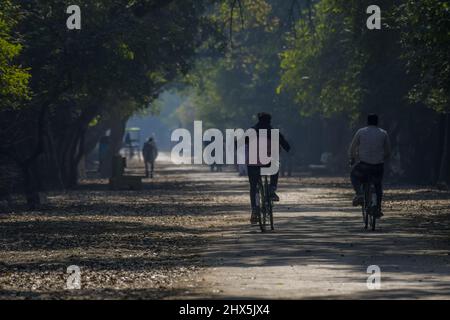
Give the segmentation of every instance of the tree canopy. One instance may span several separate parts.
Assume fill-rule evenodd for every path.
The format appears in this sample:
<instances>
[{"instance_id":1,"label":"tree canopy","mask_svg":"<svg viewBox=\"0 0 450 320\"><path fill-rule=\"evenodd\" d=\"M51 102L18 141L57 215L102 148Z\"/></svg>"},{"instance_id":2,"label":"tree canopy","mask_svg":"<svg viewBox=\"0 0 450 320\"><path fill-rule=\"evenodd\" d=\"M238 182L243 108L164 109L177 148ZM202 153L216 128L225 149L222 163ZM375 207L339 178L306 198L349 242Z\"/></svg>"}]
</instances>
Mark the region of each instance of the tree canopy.
<instances>
[{"instance_id":1,"label":"tree canopy","mask_svg":"<svg viewBox=\"0 0 450 320\"><path fill-rule=\"evenodd\" d=\"M343 168L346 146L355 126L360 125L366 113L375 112L382 114L383 126L391 132L394 148L393 174L435 181L437 176L449 176L435 170L448 162L449 123L442 116L449 108L449 61L450 17L448 0L380 0L382 30L371 30L366 27L368 0L201 0L82 0L78 1L82 14L82 30L67 30L67 2L60 0L27 1L23 0L5 0L0 3L0 156L17 164L26 179L37 181L33 189L41 189L40 182L65 188L76 185L78 164L94 147L104 133L110 129L114 141L110 156L118 152L127 119L133 114L144 110L157 111L155 100L164 90L175 89L186 98L176 113L182 125L199 118L209 127L230 128L250 126L257 111L273 112L276 126L296 140L299 161L307 163L318 161L324 152L332 153ZM430 171L418 173L417 167L430 167ZM432 145L434 152L423 153Z\"/></svg>"},{"instance_id":2,"label":"tree canopy","mask_svg":"<svg viewBox=\"0 0 450 320\"><path fill-rule=\"evenodd\" d=\"M23 48L19 40L15 36L13 29L17 24L19 19L18 8L8 0L0 2L0 110L4 108L14 108L19 107L22 101L29 98L30 94L28 85L30 76L27 69L17 63L17 59Z\"/></svg>"}]
</instances>

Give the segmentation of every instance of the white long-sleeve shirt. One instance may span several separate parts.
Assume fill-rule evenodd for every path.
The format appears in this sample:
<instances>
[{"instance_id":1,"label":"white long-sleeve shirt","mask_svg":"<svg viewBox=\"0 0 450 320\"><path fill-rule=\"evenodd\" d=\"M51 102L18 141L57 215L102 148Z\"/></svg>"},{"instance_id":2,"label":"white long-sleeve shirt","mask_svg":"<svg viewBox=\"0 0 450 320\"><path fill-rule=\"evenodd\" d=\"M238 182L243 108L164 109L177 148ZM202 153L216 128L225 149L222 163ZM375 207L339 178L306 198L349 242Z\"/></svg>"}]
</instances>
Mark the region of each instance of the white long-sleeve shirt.
<instances>
[{"instance_id":1,"label":"white long-sleeve shirt","mask_svg":"<svg viewBox=\"0 0 450 320\"><path fill-rule=\"evenodd\" d=\"M354 159L358 159L362 162L375 165L384 163L390 156L391 152L391 146L389 137L386 131L376 126L369 126L358 130L354 137L349 150L350 157Z\"/></svg>"}]
</instances>

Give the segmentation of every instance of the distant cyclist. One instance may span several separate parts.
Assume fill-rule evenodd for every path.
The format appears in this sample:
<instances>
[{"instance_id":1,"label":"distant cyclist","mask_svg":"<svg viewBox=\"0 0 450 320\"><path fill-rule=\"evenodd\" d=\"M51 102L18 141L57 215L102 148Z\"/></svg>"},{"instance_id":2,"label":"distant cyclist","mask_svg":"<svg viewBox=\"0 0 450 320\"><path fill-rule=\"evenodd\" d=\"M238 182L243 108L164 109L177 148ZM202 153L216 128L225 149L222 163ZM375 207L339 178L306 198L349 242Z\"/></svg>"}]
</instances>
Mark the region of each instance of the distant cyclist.
<instances>
[{"instance_id":1,"label":"distant cyclist","mask_svg":"<svg viewBox=\"0 0 450 320\"><path fill-rule=\"evenodd\" d=\"M248 175L250 184L250 197L252 209L251 222L252 224L257 223L258 216L256 198L257 186L261 172L261 168L266 166L256 164L256 165L249 164L247 168ZM255 129L258 134L260 129L268 129L268 140L270 140L270 134L272 129L271 122L272 118L270 114L266 113L258 113L258 123L251 128ZM276 193L278 183L279 173L271 176L270 180L270 184L271 194L273 201L279 201L279 197ZM282 148L288 152L290 149L289 143L285 140L284 136L280 133L279 143Z\"/></svg>"},{"instance_id":2,"label":"distant cyclist","mask_svg":"<svg viewBox=\"0 0 450 320\"><path fill-rule=\"evenodd\" d=\"M358 130L354 137L349 150L349 154L353 168L351 174L351 181L356 194L353 200L353 206L363 205L363 194L362 185L370 175L375 187L377 196L377 204L379 217L383 216L381 209L382 198L383 194L382 182L384 173L384 162L389 159L391 152L391 146L389 137L386 131L378 127L379 119L375 113L368 116L368 126Z\"/></svg>"}]
</instances>

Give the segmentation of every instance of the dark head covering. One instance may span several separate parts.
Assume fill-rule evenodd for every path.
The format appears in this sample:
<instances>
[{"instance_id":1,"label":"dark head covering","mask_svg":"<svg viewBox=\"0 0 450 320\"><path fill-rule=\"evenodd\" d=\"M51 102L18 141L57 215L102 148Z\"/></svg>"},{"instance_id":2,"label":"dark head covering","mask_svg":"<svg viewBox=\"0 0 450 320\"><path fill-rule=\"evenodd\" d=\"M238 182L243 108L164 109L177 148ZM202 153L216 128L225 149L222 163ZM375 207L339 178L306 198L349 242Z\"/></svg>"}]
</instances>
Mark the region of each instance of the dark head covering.
<instances>
[{"instance_id":1,"label":"dark head covering","mask_svg":"<svg viewBox=\"0 0 450 320\"><path fill-rule=\"evenodd\" d=\"M269 125L271 122L272 117L269 113L261 112L262 113L258 113L258 119L261 124Z\"/></svg>"}]
</instances>

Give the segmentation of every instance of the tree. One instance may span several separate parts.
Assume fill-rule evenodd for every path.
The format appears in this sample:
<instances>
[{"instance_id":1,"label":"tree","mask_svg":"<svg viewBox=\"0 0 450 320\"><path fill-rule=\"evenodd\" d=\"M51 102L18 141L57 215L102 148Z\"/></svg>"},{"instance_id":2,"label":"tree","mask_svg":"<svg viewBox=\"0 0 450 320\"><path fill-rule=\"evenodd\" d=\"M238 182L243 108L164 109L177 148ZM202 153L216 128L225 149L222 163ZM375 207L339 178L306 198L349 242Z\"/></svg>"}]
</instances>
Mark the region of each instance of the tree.
<instances>
[{"instance_id":1,"label":"tree","mask_svg":"<svg viewBox=\"0 0 450 320\"><path fill-rule=\"evenodd\" d=\"M21 113L22 122L16 122L16 131L22 138L6 138L1 142L9 141L7 153L23 168L24 176L30 176L34 182L27 181L25 187L33 186L30 192L34 194L43 187L42 181L46 182L47 186L72 187L77 183L77 166L84 154L86 131L107 121L109 127L117 126L117 121L123 124L128 116L138 109L147 108L167 83L187 71L192 63L196 48L204 42L213 27L204 15L207 1L152 1L144 0L131 2L103 0L86 0L78 2L83 14L82 30L69 30L65 27L66 13L66 2L45 0L37 3L17 0L23 20L15 28L21 35L25 47L19 60L30 69L31 77L30 86L34 94ZM9 114L2 114L2 119L14 122L19 113L13 112Z\"/></svg>"},{"instance_id":2,"label":"tree","mask_svg":"<svg viewBox=\"0 0 450 320\"><path fill-rule=\"evenodd\" d=\"M0 2L0 110L7 108L15 108L20 107L20 103L25 99L29 98L29 89L28 84L30 76L26 69L16 63L16 59L22 50L22 46L18 41L14 39L13 29L18 22L18 18L17 8L8 0Z\"/></svg>"},{"instance_id":3,"label":"tree","mask_svg":"<svg viewBox=\"0 0 450 320\"><path fill-rule=\"evenodd\" d=\"M315 5L312 17L313 25L302 21L298 22L296 35L290 39L290 47L284 51L282 63L283 71L280 90L285 90L292 93L299 108L305 115L317 114L332 118L342 114L344 121L351 125L362 121L362 116L370 112L380 113L384 127L389 131L394 142L395 158L399 163L396 171L404 176L423 181L431 177L428 171L419 168L433 168L436 154L428 152L426 157L421 156L434 142L436 116L427 112L416 100L414 104L405 99L413 85L421 81L419 76L408 72L407 64L400 58L405 52L401 45L402 37L398 27L400 19L395 13L396 3L390 0L381 1L377 4L382 8L382 30L369 30L366 26L366 9L371 3L367 1L322 0ZM346 145L340 145L335 149L345 153ZM423 121L429 121L430 127L423 127ZM417 133L415 127L424 129ZM404 9L400 9L398 14L403 14ZM402 36L411 39L411 34ZM421 26L426 24L421 20Z\"/></svg>"},{"instance_id":4,"label":"tree","mask_svg":"<svg viewBox=\"0 0 450 320\"><path fill-rule=\"evenodd\" d=\"M5 151L10 146L5 142L5 137L16 137L15 124L10 122L8 117L3 117L3 115L13 113L22 108L27 99L31 96L28 84L30 76L27 69L23 67L16 61L22 50L19 36L13 31L19 20L18 8L9 0L5 0L0 3L0 141L4 143L0 143L0 196L6 192L8 198L9 189L14 179L14 170L10 159Z\"/></svg>"},{"instance_id":5,"label":"tree","mask_svg":"<svg viewBox=\"0 0 450 320\"><path fill-rule=\"evenodd\" d=\"M443 114L444 125L442 135L442 149L438 177L439 182L449 181L450 143L450 119L449 115L450 109L450 61L448 57L450 50L450 5L447 1L433 0L418 1L414 0L407 0L396 10L396 16L399 22L398 26L401 32L401 44L405 50L402 56L407 62L409 72L417 75L418 80L411 89L409 95L410 100L414 102L421 102Z\"/></svg>"}]
</instances>

